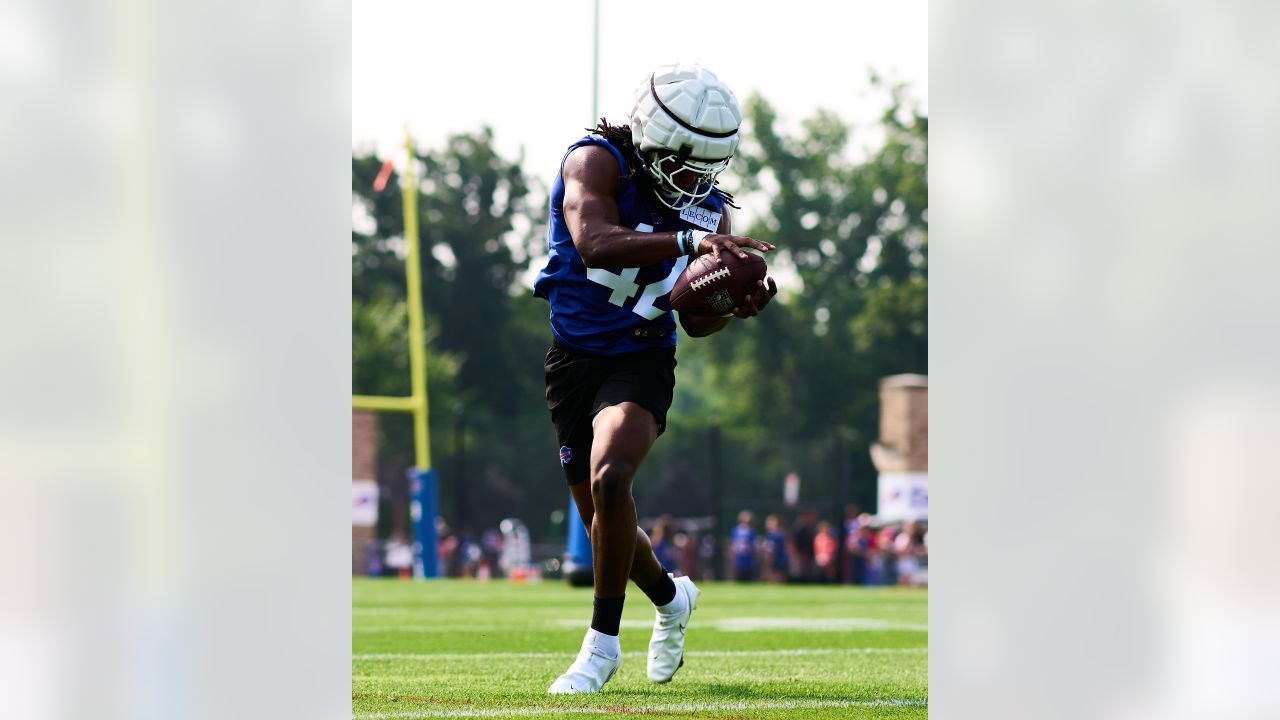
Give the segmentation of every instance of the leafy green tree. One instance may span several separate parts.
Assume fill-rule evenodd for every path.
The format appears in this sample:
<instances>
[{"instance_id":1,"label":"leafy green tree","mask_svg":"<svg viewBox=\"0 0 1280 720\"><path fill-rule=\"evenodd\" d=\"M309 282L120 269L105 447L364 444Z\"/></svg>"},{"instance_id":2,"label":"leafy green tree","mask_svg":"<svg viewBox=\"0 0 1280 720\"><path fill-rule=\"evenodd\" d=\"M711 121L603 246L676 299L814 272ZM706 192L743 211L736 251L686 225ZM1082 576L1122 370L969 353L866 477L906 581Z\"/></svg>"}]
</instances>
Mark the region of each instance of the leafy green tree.
<instances>
[{"instance_id":1,"label":"leafy green tree","mask_svg":"<svg viewBox=\"0 0 1280 720\"><path fill-rule=\"evenodd\" d=\"M773 106L757 95L744 102L747 136L735 165L739 200L755 217L743 233L779 246L769 261L784 279L778 305L753 320L706 339L683 343L680 356L684 368L676 404L688 412L677 422L692 429L713 422L723 427L731 461L746 458L733 481L742 498L775 496L779 478L791 469L800 470L817 497L832 503L854 500L867 507L874 505L874 472L867 450L878 434L878 380L886 374L927 371L927 117L914 106L904 85L888 86L873 75L872 85L886 95L886 108L873 128L852 128L831 112L819 112L801 122L799 134L784 134ZM867 140L860 154L852 151L851 142L865 133Z\"/></svg>"},{"instance_id":2,"label":"leafy green tree","mask_svg":"<svg viewBox=\"0 0 1280 720\"><path fill-rule=\"evenodd\" d=\"M353 300L352 327L353 369L353 390L356 395L406 396L411 393L407 312L405 300L381 295L367 301ZM438 330L433 320L426 325L426 362L429 385L430 411L445 412L457 404L459 361L456 356L435 351L431 347Z\"/></svg>"},{"instance_id":3,"label":"leafy green tree","mask_svg":"<svg viewBox=\"0 0 1280 720\"><path fill-rule=\"evenodd\" d=\"M420 220L425 311L439 322L438 347L459 358L459 382L486 411L502 412L508 400L529 387L518 357L506 340L526 337L512 327L512 298L535 242L532 223L526 223L522 231L516 228L517 218L538 217L525 203L529 190L518 160L508 161L494 152L492 131L486 128L477 133L451 136L444 148L421 150L415 155L421 169ZM353 157L353 192L375 225L373 233L353 233L353 293L362 298L385 292L403 294L402 225L399 188L390 183L379 194L371 186L382 160L372 156Z\"/></svg>"},{"instance_id":4,"label":"leafy green tree","mask_svg":"<svg viewBox=\"0 0 1280 720\"><path fill-rule=\"evenodd\" d=\"M830 511L846 500L874 507L874 474L868 451L878 432L878 380L886 374L927 371L927 117L913 105L907 88L872 81L886 99L886 109L872 127L851 127L832 113L820 112L802 122L797 133L784 132L773 106L758 96L744 102L747 137L728 183L741 200L737 231L778 245L770 263L784 282L778 302L760 317L704 339L681 339L676 394L667 432L642 467L635 489L640 513L704 514L716 510L707 480L714 466L721 468L722 526L740 506L779 510L781 477L794 469L804 478L802 499ZM491 526L507 514L519 514L539 536L542 520L566 501L543 397L540 361L548 343L547 308L521 281L542 249L546 224L545 191L532 203L533 186L514 161L496 155L491 131L453 136L440 148L420 150L422 257L431 379L433 456L442 479L442 509L464 506L475 529ZM402 394L408 391L407 348L396 329L402 327L404 283L400 193L395 175L381 193L371 188L383 160L359 153L353 155L353 322L356 392ZM411 463L409 423L389 420L384 462ZM720 428L722 453L712 457L711 427Z\"/></svg>"},{"instance_id":5,"label":"leafy green tree","mask_svg":"<svg viewBox=\"0 0 1280 720\"><path fill-rule=\"evenodd\" d=\"M510 160L496 154L492 132L486 127L477 133L454 135L440 148L421 148L414 152L420 183L421 262L428 347L432 458L441 478L441 508L465 507L476 529L495 525L502 516L523 510L522 504L545 497L556 503L557 466L543 398L539 359L546 351L546 306L522 286L522 277L539 244L545 216L544 202L529 203L531 185L521 172L520 159ZM401 192L395 172L381 192L372 187L384 160L372 154L355 153L352 159L353 193L353 281L354 379L357 393L408 393L407 343L390 337L390 327L401 327L405 289ZM382 464L403 467L413 463L411 423L387 414L383 419ZM530 472L532 457L551 458L538 472ZM467 498L486 498L488 502L461 502ZM381 346L405 348L399 355Z\"/></svg>"}]
</instances>

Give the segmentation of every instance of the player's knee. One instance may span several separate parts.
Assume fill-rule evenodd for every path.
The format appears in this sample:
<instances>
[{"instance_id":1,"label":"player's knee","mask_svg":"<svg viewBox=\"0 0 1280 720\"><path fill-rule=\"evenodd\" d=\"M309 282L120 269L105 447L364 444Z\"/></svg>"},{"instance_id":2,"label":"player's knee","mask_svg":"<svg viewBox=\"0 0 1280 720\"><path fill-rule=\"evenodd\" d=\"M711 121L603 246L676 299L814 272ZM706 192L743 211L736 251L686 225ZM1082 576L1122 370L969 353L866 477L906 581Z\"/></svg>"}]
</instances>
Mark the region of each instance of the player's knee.
<instances>
[{"instance_id":1,"label":"player's knee","mask_svg":"<svg viewBox=\"0 0 1280 720\"><path fill-rule=\"evenodd\" d=\"M636 468L630 463L619 459L600 463L593 473L591 480L592 495L597 507L613 507L630 494L632 477Z\"/></svg>"}]
</instances>

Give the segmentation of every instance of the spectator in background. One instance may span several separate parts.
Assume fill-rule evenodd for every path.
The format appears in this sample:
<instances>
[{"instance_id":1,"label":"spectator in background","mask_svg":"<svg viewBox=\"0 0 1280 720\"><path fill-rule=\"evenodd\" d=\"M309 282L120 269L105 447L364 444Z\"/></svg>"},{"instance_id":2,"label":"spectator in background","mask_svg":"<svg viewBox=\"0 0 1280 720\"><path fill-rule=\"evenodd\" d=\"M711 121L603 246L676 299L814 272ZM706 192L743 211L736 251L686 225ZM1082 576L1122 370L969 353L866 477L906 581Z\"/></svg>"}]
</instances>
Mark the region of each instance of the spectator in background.
<instances>
[{"instance_id":1,"label":"spectator in background","mask_svg":"<svg viewBox=\"0 0 1280 720\"><path fill-rule=\"evenodd\" d=\"M490 528L485 530L481 537L481 543L483 554L483 564L488 567L491 577L504 577L500 561L502 552L503 542L502 536L498 529Z\"/></svg>"},{"instance_id":2,"label":"spectator in background","mask_svg":"<svg viewBox=\"0 0 1280 720\"><path fill-rule=\"evenodd\" d=\"M743 510L738 515L738 523L731 532L730 539L730 548L733 566L733 579L738 582L750 582L756 579L757 572L756 549L756 534L752 526L753 517L751 511Z\"/></svg>"},{"instance_id":3,"label":"spectator in background","mask_svg":"<svg viewBox=\"0 0 1280 720\"><path fill-rule=\"evenodd\" d=\"M922 566L920 578L922 584L928 585L928 529L926 521L923 525L921 536L921 545L920 549Z\"/></svg>"},{"instance_id":4,"label":"spectator in background","mask_svg":"<svg viewBox=\"0 0 1280 720\"><path fill-rule=\"evenodd\" d=\"M813 545L815 573L817 581L832 583L837 582L837 555L839 544L832 525L828 522L824 521L818 523Z\"/></svg>"},{"instance_id":5,"label":"spectator in background","mask_svg":"<svg viewBox=\"0 0 1280 720\"><path fill-rule=\"evenodd\" d=\"M443 521L437 521L438 543L438 559L441 572L447 577L457 577L461 575L461 564L458 549L458 538Z\"/></svg>"},{"instance_id":6,"label":"spectator in background","mask_svg":"<svg viewBox=\"0 0 1280 720\"><path fill-rule=\"evenodd\" d=\"M718 579L719 570L716 566L715 560L717 551L717 540L714 532L708 532L700 536L698 544L698 565L700 577L712 580Z\"/></svg>"},{"instance_id":7,"label":"spectator in background","mask_svg":"<svg viewBox=\"0 0 1280 720\"><path fill-rule=\"evenodd\" d=\"M697 572L697 538L696 534L692 536L682 531L676 531L673 536L673 554L676 566L681 568L684 574L697 580L702 578Z\"/></svg>"},{"instance_id":8,"label":"spectator in background","mask_svg":"<svg viewBox=\"0 0 1280 720\"><path fill-rule=\"evenodd\" d=\"M894 548L897 559L898 580L899 584L925 584L925 568L927 568L927 551L925 545L925 527L918 521L913 519L909 521L903 531L897 535L894 541Z\"/></svg>"},{"instance_id":9,"label":"spectator in background","mask_svg":"<svg viewBox=\"0 0 1280 720\"><path fill-rule=\"evenodd\" d=\"M859 507L855 504L848 504L845 508L843 521L840 528L840 547L839 560L840 570L839 574L841 583L850 583L852 575L852 550L860 523L861 512Z\"/></svg>"},{"instance_id":10,"label":"spectator in background","mask_svg":"<svg viewBox=\"0 0 1280 720\"><path fill-rule=\"evenodd\" d=\"M412 570L414 550L412 544L408 542L403 531L395 530L387 542L385 549L385 566L389 575L407 578L412 577Z\"/></svg>"},{"instance_id":11,"label":"spectator in background","mask_svg":"<svg viewBox=\"0 0 1280 720\"><path fill-rule=\"evenodd\" d=\"M862 523L863 519L870 516L865 513L863 513L858 505L852 503L845 506L844 523L845 530L856 530Z\"/></svg>"},{"instance_id":12,"label":"spectator in background","mask_svg":"<svg viewBox=\"0 0 1280 720\"><path fill-rule=\"evenodd\" d=\"M364 553L365 571L366 576L371 577L381 577L384 573L385 568L383 558L385 543L375 540L366 545Z\"/></svg>"},{"instance_id":13,"label":"spectator in background","mask_svg":"<svg viewBox=\"0 0 1280 720\"><path fill-rule=\"evenodd\" d=\"M816 524L816 511L808 508L802 510L798 518L791 528L788 551L791 561L791 580L801 582L811 582L814 578L814 544Z\"/></svg>"},{"instance_id":14,"label":"spectator in background","mask_svg":"<svg viewBox=\"0 0 1280 720\"><path fill-rule=\"evenodd\" d=\"M671 573L677 572L678 564L675 549L671 536L671 516L664 514L658 518L655 523L651 537L653 551L664 572Z\"/></svg>"},{"instance_id":15,"label":"spectator in background","mask_svg":"<svg viewBox=\"0 0 1280 720\"><path fill-rule=\"evenodd\" d=\"M782 582L786 580L789 569L789 561L787 549L787 539L778 515L771 514L766 517L765 522L763 576L767 582Z\"/></svg>"},{"instance_id":16,"label":"spectator in background","mask_svg":"<svg viewBox=\"0 0 1280 720\"><path fill-rule=\"evenodd\" d=\"M876 519L872 518L861 529L862 537L865 538L867 565L865 579L867 585L879 585L883 584L884 569L879 547L880 529Z\"/></svg>"},{"instance_id":17,"label":"spectator in background","mask_svg":"<svg viewBox=\"0 0 1280 720\"><path fill-rule=\"evenodd\" d=\"M457 545L456 552L460 577L472 578L477 576L483 555L482 550L471 527L463 526L457 536Z\"/></svg>"},{"instance_id":18,"label":"spectator in background","mask_svg":"<svg viewBox=\"0 0 1280 720\"><path fill-rule=\"evenodd\" d=\"M868 573L868 558L874 546L874 532L870 525L870 517L864 514L859 518L857 528L845 540L846 565L845 582L859 585L870 584L867 577Z\"/></svg>"},{"instance_id":19,"label":"spectator in background","mask_svg":"<svg viewBox=\"0 0 1280 720\"><path fill-rule=\"evenodd\" d=\"M877 535L876 542L878 550L877 555L880 568L880 584L887 585L896 585L898 581L898 571L897 556L895 548L895 540L899 532L899 525L891 523L882 528Z\"/></svg>"}]
</instances>

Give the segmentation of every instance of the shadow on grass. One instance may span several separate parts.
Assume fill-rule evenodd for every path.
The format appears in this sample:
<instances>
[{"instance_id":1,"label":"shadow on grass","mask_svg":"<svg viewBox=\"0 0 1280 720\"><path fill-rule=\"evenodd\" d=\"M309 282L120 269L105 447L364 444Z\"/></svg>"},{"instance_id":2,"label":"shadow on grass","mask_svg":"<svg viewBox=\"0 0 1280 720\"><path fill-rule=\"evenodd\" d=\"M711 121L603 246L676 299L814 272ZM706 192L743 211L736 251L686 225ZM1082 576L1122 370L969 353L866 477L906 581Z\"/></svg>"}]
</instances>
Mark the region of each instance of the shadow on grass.
<instances>
[{"instance_id":1,"label":"shadow on grass","mask_svg":"<svg viewBox=\"0 0 1280 720\"><path fill-rule=\"evenodd\" d=\"M826 699L823 695L799 691L793 696L776 692L776 687L764 688L757 685L732 683L703 683L687 682L682 683L677 692L669 694L654 690L657 686L641 688L619 687L610 689L610 696L614 701L667 704L680 704L688 702L711 703L732 703L739 702L814 699Z\"/></svg>"},{"instance_id":2,"label":"shadow on grass","mask_svg":"<svg viewBox=\"0 0 1280 720\"><path fill-rule=\"evenodd\" d=\"M773 703L793 701L798 702L873 702L885 700L882 692L854 690L842 691L827 691L817 690L813 686L799 683L792 690L776 685L765 686L748 684L707 682L703 683L686 683L683 688L685 697L673 697L670 702L675 705L686 701L687 696L696 697L698 702L731 704L736 703L750 703L754 701ZM647 701L653 701L652 693L636 693L637 699L642 698ZM906 698L913 701L918 698ZM922 695L921 700L928 699Z\"/></svg>"},{"instance_id":3,"label":"shadow on grass","mask_svg":"<svg viewBox=\"0 0 1280 720\"><path fill-rule=\"evenodd\" d=\"M746 701L758 699L777 699L773 694L761 692L761 687L745 684L707 683L695 683L688 686L699 698L705 698L710 701Z\"/></svg>"}]
</instances>

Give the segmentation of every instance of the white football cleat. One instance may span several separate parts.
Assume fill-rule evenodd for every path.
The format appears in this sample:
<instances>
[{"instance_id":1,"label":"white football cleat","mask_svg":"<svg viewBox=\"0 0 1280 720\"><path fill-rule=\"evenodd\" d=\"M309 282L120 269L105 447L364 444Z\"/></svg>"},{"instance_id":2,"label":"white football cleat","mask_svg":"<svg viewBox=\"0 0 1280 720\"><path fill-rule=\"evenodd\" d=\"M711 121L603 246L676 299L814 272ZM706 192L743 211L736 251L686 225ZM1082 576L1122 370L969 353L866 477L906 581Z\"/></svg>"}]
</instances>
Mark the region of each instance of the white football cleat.
<instances>
[{"instance_id":1,"label":"white football cleat","mask_svg":"<svg viewBox=\"0 0 1280 720\"><path fill-rule=\"evenodd\" d=\"M658 610L649 647L647 671L649 679L656 683L665 683L670 681L676 672L683 664L683 649L687 624L701 592L687 576L673 577L676 588L676 597L672 604L674 612L666 613Z\"/></svg>"},{"instance_id":2,"label":"white football cleat","mask_svg":"<svg viewBox=\"0 0 1280 720\"><path fill-rule=\"evenodd\" d=\"M609 657L609 651L603 648L597 640L595 631L588 631L578 656L565 673L555 680L548 690L549 694L595 693L599 691L615 674L620 663L620 652L614 657ZM616 638L612 641L616 644Z\"/></svg>"}]
</instances>

